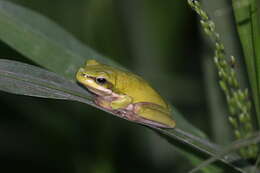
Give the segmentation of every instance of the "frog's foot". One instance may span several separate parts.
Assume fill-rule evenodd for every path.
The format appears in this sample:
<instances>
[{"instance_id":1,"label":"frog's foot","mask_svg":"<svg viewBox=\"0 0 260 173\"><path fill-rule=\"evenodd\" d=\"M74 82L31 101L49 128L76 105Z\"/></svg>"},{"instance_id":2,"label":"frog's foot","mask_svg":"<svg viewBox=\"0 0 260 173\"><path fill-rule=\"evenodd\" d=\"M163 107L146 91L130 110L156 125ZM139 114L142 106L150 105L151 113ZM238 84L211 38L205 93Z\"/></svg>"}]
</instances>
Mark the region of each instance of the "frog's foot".
<instances>
[{"instance_id":1,"label":"frog's foot","mask_svg":"<svg viewBox=\"0 0 260 173\"><path fill-rule=\"evenodd\" d=\"M138 121L139 117L132 111L125 109L118 109L113 111L115 112L115 113L121 117L131 121Z\"/></svg>"},{"instance_id":2,"label":"frog's foot","mask_svg":"<svg viewBox=\"0 0 260 173\"><path fill-rule=\"evenodd\" d=\"M170 127L163 124L150 120L143 118L132 111L129 111L121 109L122 110L114 110L114 114L115 113L121 117L130 121L138 122L142 124L146 124L158 127L164 128L168 128Z\"/></svg>"},{"instance_id":3,"label":"frog's foot","mask_svg":"<svg viewBox=\"0 0 260 173\"><path fill-rule=\"evenodd\" d=\"M165 109L159 105L149 103L141 102L142 103L138 103L134 104L134 108L133 111L139 118L137 119L139 122L153 126L164 128L174 128L176 125L175 121L171 119L169 112Z\"/></svg>"}]
</instances>

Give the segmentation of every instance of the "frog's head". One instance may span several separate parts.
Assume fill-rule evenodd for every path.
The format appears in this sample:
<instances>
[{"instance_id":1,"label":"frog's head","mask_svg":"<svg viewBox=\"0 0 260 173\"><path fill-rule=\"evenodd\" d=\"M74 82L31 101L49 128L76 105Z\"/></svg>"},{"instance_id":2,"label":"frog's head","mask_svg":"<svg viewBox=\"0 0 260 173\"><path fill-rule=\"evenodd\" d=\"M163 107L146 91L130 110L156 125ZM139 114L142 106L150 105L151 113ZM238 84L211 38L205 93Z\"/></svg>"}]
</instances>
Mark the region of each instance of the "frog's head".
<instances>
[{"instance_id":1,"label":"frog's head","mask_svg":"<svg viewBox=\"0 0 260 173\"><path fill-rule=\"evenodd\" d=\"M80 68L77 73L76 76L77 81L83 85L87 88L92 92L98 95L104 96L105 95L110 95L113 91L113 90L115 83L115 73L113 69L109 66L100 63L95 60L88 60L84 68Z\"/></svg>"}]
</instances>

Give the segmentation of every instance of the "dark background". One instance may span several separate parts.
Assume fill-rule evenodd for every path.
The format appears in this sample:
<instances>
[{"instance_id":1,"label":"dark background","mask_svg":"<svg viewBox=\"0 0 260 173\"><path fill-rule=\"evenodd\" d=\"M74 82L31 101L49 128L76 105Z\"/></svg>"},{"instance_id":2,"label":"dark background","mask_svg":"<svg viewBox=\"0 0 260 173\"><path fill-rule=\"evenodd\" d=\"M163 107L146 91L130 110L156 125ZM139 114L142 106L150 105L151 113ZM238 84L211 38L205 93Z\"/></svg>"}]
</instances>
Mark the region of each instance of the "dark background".
<instances>
[{"instance_id":1,"label":"dark background","mask_svg":"<svg viewBox=\"0 0 260 173\"><path fill-rule=\"evenodd\" d=\"M85 44L106 56L120 63L124 66L139 74L152 83L155 88L166 98L193 124L212 138L216 140L211 126L212 120L210 116L211 112L208 93L209 89L207 78L217 82L212 64L206 60L213 55L212 50L204 43L196 16L189 7L186 1L172 0L59 0L52 1L47 0L13 0L11 1L38 12L56 22ZM93 173L172 172L186 172L193 167L186 158L179 153L166 141L148 129L115 117L89 106L78 103L20 96L0 92L0 102L1 106L0 113L0 169L7 169L9 173L16 172L34 172L43 173L74 172L78 173L89 172ZM1 42L0 49L2 58L10 58L33 64L24 57ZM230 7L216 6L212 5L207 7L209 11L212 6L221 12L217 19L223 21L231 15ZM209 75L208 67L213 70L213 75Z\"/></svg>"}]
</instances>

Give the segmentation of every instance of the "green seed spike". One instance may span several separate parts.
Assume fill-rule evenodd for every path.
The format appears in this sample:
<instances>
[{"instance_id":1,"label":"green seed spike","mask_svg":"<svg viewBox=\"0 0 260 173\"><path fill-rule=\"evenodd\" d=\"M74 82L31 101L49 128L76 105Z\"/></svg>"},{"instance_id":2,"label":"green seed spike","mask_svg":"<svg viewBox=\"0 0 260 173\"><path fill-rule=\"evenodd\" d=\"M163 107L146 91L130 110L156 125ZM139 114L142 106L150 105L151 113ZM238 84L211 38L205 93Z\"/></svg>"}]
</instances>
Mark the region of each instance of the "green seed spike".
<instances>
[{"instance_id":1,"label":"green seed spike","mask_svg":"<svg viewBox=\"0 0 260 173\"><path fill-rule=\"evenodd\" d=\"M204 31L210 38L214 43L215 47L214 56L214 62L217 68L218 72L219 80L219 84L224 93L225 94L230 114L229 118L228 116L229 121L233 128L235 137L238 139L244 138L251 135L254 131L252 123L251 116L252 110L251 112L252 105L251 101L249 97L248 89L242 89L238 81L237 73L235 68L236 67L236 58L233 56L227 57L223 43L221 42L219 33L216 32L216 27L214 22L209 18L207 14L202 8L200 4L197 0L188 0L188 3L194 11L198 14L200 18L200 22ZM258 153L258 149L257 145L253 145L241 149L240 152L241 155L246 158L251 157L256 157L257 153Z\"/></svg>"},{"instance_id":2,"label":"green seed spike","mask_svg":"<svg viewBox=\"0 0 260 173\"><path fill-rule=\"evenodd\" d=\"M228 117L229 122L233 125L233 127L239 128L238 127L238 123L236 119L230 116L231 117Z\"/></svg>"}]
</instances>

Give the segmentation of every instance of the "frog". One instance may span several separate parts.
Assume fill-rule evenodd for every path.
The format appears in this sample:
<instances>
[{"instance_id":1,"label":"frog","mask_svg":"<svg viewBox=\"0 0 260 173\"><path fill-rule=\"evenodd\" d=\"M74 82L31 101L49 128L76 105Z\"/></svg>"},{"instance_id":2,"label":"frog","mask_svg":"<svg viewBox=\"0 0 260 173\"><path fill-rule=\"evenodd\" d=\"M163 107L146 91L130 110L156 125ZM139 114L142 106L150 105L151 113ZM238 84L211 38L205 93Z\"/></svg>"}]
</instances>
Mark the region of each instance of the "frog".
<instances>
[{"instance_id":1,"label":"frog","mask_svg":"<svg viewBox=\"0 0 260 173\"><path fill-rule=\"evenodd\" d=\"M162 128L175 128L176 124L175 120L172 119L171 114L171 109L169 105L155 89L151 87L149 83L141 77L127 70L105 64L98 61L94 59L86 60L85 66L80 68L79 69L76 74L76 79L78 83L89 91L93 96L93 102L98 106L108 111L110 111L123 118L133 121L138 122L145 125Z\"/></svg>"}]
</instances>

